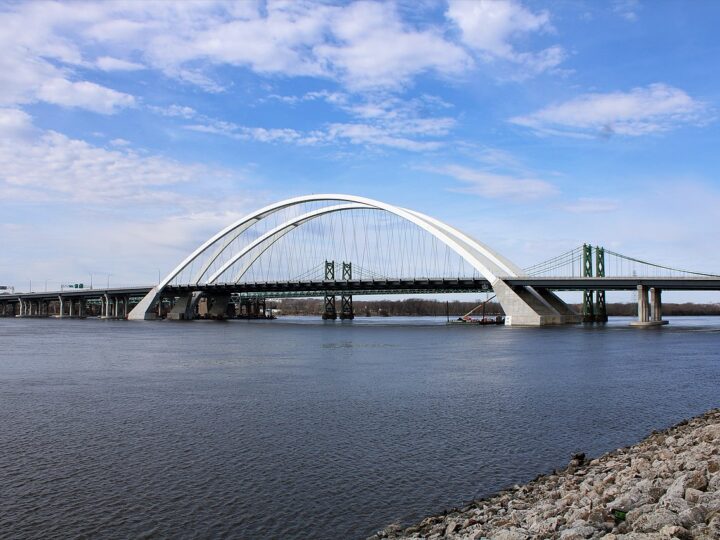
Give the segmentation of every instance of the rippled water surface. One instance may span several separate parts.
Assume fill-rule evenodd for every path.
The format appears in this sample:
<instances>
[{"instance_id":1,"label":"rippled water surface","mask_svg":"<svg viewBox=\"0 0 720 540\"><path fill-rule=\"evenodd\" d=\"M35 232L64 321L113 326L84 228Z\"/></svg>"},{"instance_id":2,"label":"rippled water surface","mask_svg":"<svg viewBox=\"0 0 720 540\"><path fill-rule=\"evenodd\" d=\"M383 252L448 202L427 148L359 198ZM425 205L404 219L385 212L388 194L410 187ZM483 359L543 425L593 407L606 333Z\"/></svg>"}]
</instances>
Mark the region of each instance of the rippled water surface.
<instances>
[{"instance_id":1,"label":"rippled water surface","mask_svg":"<svg viewBox=\"0 0 720 540\"><path fill-rule=\"evenodd\" d=\"M720 319L673 319L669 327L651 330L628 329L622 319L600 328L523 329L499 327L448 327L439 319L359 319L351 323L323 323L313 318L254 322L146 322L0 319L0 537L96 537L363 538L391 522L414 520L566 464L571 452L581 450L594 455L637 441L652 430L720 405Z\"/></svg>"}]
</instances>

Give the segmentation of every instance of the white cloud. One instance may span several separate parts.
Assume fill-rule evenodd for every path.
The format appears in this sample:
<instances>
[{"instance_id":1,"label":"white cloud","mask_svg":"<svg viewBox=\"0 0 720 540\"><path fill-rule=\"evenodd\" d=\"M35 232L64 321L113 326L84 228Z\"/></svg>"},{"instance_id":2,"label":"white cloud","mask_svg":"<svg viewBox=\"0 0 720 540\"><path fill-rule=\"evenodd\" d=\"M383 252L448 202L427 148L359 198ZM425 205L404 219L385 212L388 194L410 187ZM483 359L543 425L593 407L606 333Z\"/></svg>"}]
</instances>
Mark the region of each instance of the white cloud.
<instances>
[{"instance_id":1,"label":"white cloud","mask_svg":"<svg viewBox=\"0 0 720 540\"><path fill-rule=\"evenodd\" d=\"M36 132L32 122L31 117L26 113L18 109L6 108L0 108L0 136L0 141L12 138L24 138Z\"/></svg>"},{"instance_id":2,"label":"white cloud","mask_svg":"<svg viewBox=\"0 0 720 540\"><path fill-rule=\"evenodd\" d=\"M460 28L463 42L479 53L486 61L503 60L520 65L531 74L537 74L555 67L563 61L566 55L563 48L556 45L537 52L518 52L511 42L519 36L537 33L547 33L553 31L548 11L533 13L514 0L502 1L481 0L473 2L460 0L450 0L446 16Z\"/></svg>"},{"instance_id":3,"label":"white cloud","mask_svg":"<svg viewBox=\"0 0 720 540\"><path fill-rule=\"evenodd\" d=\"M401 21L394 6L388 3L358 2L344 9L333 11L330 27L335 40L315 45L314 51L321 62L329 65L349 87L356 89L383 88L394 88L408 83L413 76L428 71L435 71L442 74L459 74L472 66L472 60L460 47L445 39L439 31L433 29L417 30L409 27Z\"/></svg>"},{"instance_id":4,"label":"white cloud","mask_svg":"<svg viewBox=\"0 0 720 540\"><path fill-rule=\"evenodd\" d=\"M473 60L462 47L445 36L442 25L420 27L402 19L395 4L365 1L342 5L301 1L277 1L268 3L207 1L203 2L108 2L84 5L80 10L76 4L40 2L13 4L0 8L0 22L4 29L0 42L7 57L5 62L14 66L24 65L28 73L22 74L19 87L26 90L49 77L73 78L73 67L92 65L106 71L154 68L169 76L197 85L209 91L223 91L223 84L213 79L212 67L226 65L244 67L262 75L309 76L337 80L354 89L399 88L410 83L417 74L432 72L445 75L460 75L472 66ZM98 58L92 62L82 57L85 50L92 50ZM16 100L5 104L21 103Z\"/></svg>"},{"instance_id":5,"label":"white cloud","mask_svg":"<svg viewBox=\"0 0 720 540\"><path fill-rule=\"evenodd\" d=\"M0 49L0 106L15 106L43 100L64 107L78 107L105 114L136 104L134 97L87 80L82 70L91 67L109 72L153 69L213 93L224 91L231 82L216 80L214 68L228 65L246 68L265 76L309 76L337 81L354 92L403 89L421 74L460 77L475 64L471 53L449 33L443 24L420 24L403 16L394 3L358 1L346 5L303 1L247 2L110 2L83 4L38 1L0 5ZM551 31L548 13L533 13L515 2L451 3L446 16L461 27L464 43L477 53L518 63L529 74L551 69L563 60L564 52L558 45L538 52L516 50L511 44L515 36ZM367 102L364 115L383 114ZM191 114L177 114L188 119ZM322 98L331 101L330 93Z\"/></svg>"},{"instance_id":6,"label":"white cloud","mask_svg":"<svg viewBox=\"0 0 720 540\"><path fill-rule=\"evenodd\" d=\"M75 107L82 108L103 114L114 114L119 108L131 107L135 105L135 98L131 95L119 92L87 81L71 82L62 78L54 78L43 82L37 91L37 97L46 102L67 107Z\"/></svg>"},{"instance_id":7,"label":"white cloud","mask_svg":"<svg viewBox=\"0 0 720 540\"><path fill-rule=\"evenodd\" d=\"M363 121L329 123L319 129L307 131L285 128L272 128L250 127L197 115L196 118L202 122L183 126L188 130L205 133L220 135L242 140L251 140L268 143L280 142L301 145L323 145L332 142L342 142L369 147L385 147L413 151L427 151L439 149L445 143L427 138L446 136L456 123L455 119L448 117L420 117L414 103L410 102L394 108L401 101L391 98L381 101L351 104L348 95L339 100L337 93L328 97L337 101L342 109ZM318 99L321 97L309 97L305 96L297 100Z\"/></svg>"},{"instance_id":8,"label":"white cloud","mask_svg":"<svg viewBox=\"0 0 720 540\"><path fill-rule=\"evenodd\" d=\"M437 167L427 167L426 170L452 177L467 185L467 187L456 189L456 191L492 198L503 198L524 200L538 198L555 194L557 190L555 186L545 181L536 178L494 173L453 164Z\"/></svg>"},{"instance_id":9,"label":"white cloud","mask_svg":"<svg viewBox=\"0 0 720 540\"><path fill-rule=\"evenodd\" d=\"M130 106L135 102L133 97L87 81L70 82L78 77L74 76L74 68L89 65L83 60L81 44L60 32L60 28L81 24L98 15L98 7L87 3L81 11L75 6L44 2L33 2L21 4L6 4L0 7L0 24L4 30L0 34L0 49L4 50L0 58L0 106L13 106L40 101L44 101L62 106L78 107L106 114L114 112L117 108Z\"/></svg>"},{"instance_id":10,"label":"white cloud","mask_svg":"<svg viewBox=\"0 0 720 540\"><path fill-rule=\"evenodd\" d=\"M227 13L204 27L196 28L181 27L178 31L161 33L147 43L145 54L153 64L172 76L179 76L182 67L201 59L217 65L224 64L247 67L258 73L291 76L310 76L336 79L355 89L382 88L396 88L409 82L412 77L422 72L458 73L471 65L471 59L461 48L444 38L437 30L416 30L401 21L394 5L374 2L357 2L344 7L302 2L274 2L267 5L266 15L258 11L245 13L239 18L228 17Z\"/></svg>"},{"instance_id":11,"label":"white cloud","mask_svg":"<svg viewBox=\"0 0 720 540\"><path fill-rule=\"evenodd\" d=\"M595 93L585 94L560 104L552 105L526 116L520 116L509 119L512 123L532 129L540 133L581 137L618 135L637 136L671 130L683 124L700 124L709 120L709 112L706 104L693 98L682 90L662 83L657 83L644 87L635 88L627 92Z\"/></svg>"},{"instance_id":12,"label":"white cloud","mask_svg":"<svg viewBox=\"0 0 720 540\"><path fill-rule=\"evenodd\" d=\"M638 18L638 12L642 7L639 0L614 0L613 5L613 12L617 14L621 17L630 22L635 22Z\"/></svg>"},{"instance_id":13,"label":"white cloud","mask_svg":"<svg viewBox=\"0 0 720 540\"><path fill-rule=\"evenodd\" d=\"M406 131L402 129L394 130L362 123L336 123L328 126L327 135L330 140L346 140L354 144L369 146L382 146L413 151L426 151L435 150L443 144L436 141L420 141L412 139L402 134L412 134L412 131Z\"/></svg>"},{"instance_id":14,"label":"white cloud","mask_svg":"<svg viewBox=\"0 0 720 540\"><path fill-rule=\"evenodd\" d=\"M43 131L33 128L30 117L22 111L11 109L0 109L0 176L0 198L5 201L14 200L96 203L115 205L131 204L148 204L160 202L178 204L183 199L174 188L197 181L207 182L209 178L217 178L227 173L197 165L187 165L163 157L142 155L127 147L125 141L115 140L112 144L123 149L107 150L53 131Z\"/></svg>"},{"instance_id":15,"label":"white cloud","mask_svg":"<svg viewBox=\"0 0 720 540\"><path fill-rule=\"evenodd\" d=\"M315 130L303 131L285 128L267 129L249 127L196 115L197 119L204 120L199 124L188 125L184 128L195 131L218 134L240 139L249 139L265 142L289 142L301 145L322 145L334 142L342 142L369 147L383 147L414 151L427 151L439 149L447 143L436 139L448 135L456 124L456 119L446 116L431 116L438 109L447 109L453 106L432 95L422 95L416 98L403 100L385 92L376 92L359 96L342 92L315 91L299 96L286 96L272 95L268 98L293 106L301 102L323 100L349 115L352 121L329 123Z\"/></svg>"},{"instance_id":16,"label":"white cloud","mask_svg":"<svg viewBox=\"0 0 720 540\"><path fill-rule=\"evenodd\" d=\"M104 56L97 59L96 64L101 70L108 71L133 71L145 69L145 67L141 64L107 56Z\"/></svg>"},{"instance_id":17,"label":"white cloud","mask_svg":"<svg viewBox=\"0 0 720 540\"><path fill-rule=\"evenodd\" d=\"M186 119L190 119L199 116L197 112L191 107L174 104L166 107L154 106L149 106L148 109L157 114L169 117L178 117Z\"/></svg>"},{"instance_id":18,"label":"white cloud","mask_svg":"<svg viewBox=\"0 0 720 540\"><path fill-rule=\"evenodd\" d=\"M242 126L229 122L207 119L207 123L186 125L185 129L198 132L221 135L241 140L254 140L259 142L268 143L282 142L283 143L293 143L303 145L319 142L313 134L306 134L297 130L286 128L266 128Z\"/></svg>"},{"instance_id":19,"label":"white cloud","mask_svg":"<svg viewBox=\"0 0 720 540\"><path fill-rule=\"evenodd\" d=\"M125 140L115 139L109 143L117 148L104 148L54 132L33 127L31 116L19 109L0 109L0 200L4 205L0 228L3 246L22 257L24 265L6 265L2 272L8 282L27 287L27 280L87 279L88 272L112 272L112 284L150 283L157 279L158 269L166 273L202 241L246 212L267 202L267 195L245 191L243 173L195 163L186 163L134 149Z\"/></svg>"}]
</instances>

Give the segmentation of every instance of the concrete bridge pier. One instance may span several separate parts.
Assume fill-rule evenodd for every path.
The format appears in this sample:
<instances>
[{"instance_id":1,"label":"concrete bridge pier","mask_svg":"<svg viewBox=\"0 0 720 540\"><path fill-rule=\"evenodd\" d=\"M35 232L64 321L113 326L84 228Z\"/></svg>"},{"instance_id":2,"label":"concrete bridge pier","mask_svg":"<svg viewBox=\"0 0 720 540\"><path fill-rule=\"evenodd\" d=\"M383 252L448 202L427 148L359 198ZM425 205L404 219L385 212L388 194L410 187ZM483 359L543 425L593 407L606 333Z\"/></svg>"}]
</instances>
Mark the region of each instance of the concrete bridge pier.
<instances>
[{"instance_id":1,"label":"concrete bridge pier","mask_svg":"<svg viewBox=\"0 0 720 540\"><path fill-rule=\"evenodd\" d=\"M658 288L650 288L651 317L651 322L662 324L668 324L668 321L664 321L662 318L662 290Z\"/></svg>"},{"instance_id":2,"label":"concrete bridge pier","mask_svg":"<svg viewBox=\"0 0 720 540\"><path fill-rule=\"evenodd\" d=\"M19 306L19 303L16 303L10 302L8 303L3 303L4 306L3 315L7 317L16 317Z\"/></svg>"},{"instance_id":3,"label":"concrete bridge pier","mask_svg":"<svg viewBox=\"0 0 720 540\"><path fill-rule=\"evenodd\" d=\"M128 310L129 298L127 295L117 296L119 295L111 296L107 294L100 296L100 318L105 319L123 319L127 318Z\"/></svg>"},{"instance_id":4,"label":"concrete bridge pier","mask_svg":"<svg viewBox=\"0 0 720 540\"><path fill-rule=\"evenodd\" d=\"M35 316L37 312L34 308L34 302L31 300L24 300L20 299L20 312L18 316L23 318L27 318Z\"/></svg>"},{"instance_id":5,"label":"concrete bridge pier","mask_svg":"<svg viewBox=\"0 0 720 540\"><path fill-rule=\"evenodd\" d=\"M219 294L208 297L208 302L209 308L207 314L209 318L216 319L223 319L227 318L227 313L231 298L230 294Z\"/></svg>"},{"instance_id":6,"label":"concrete bridge pier","mask_svg":"<svg viewBox=\"0 0 720 540\"><path fill-rule=\"evenodd\" d=\"M128 299L127 294L123 296L115 296L115 304L114 308L115 318L122 319L126 319L128 312Z\"/></svg>"},{"instance_id":7,"label":"concrete bridge pier","mask_svg":"<svg viewBox=\"0 0 720 540\"><path fill-rule=\"evenodd\" d=\"M645 285L637 285L638 303L638 320L630 323L631 326L638 327L650 327L668 324L668 321L662 319L662 311L661 290L657 288L649 288ZM650 293L650 301L648 298L648 293Z\"/></svg>"},{"instance_id":8,"label":"concrete bridge pier","mask_svg":"<svg viewBox=\"0 0 720 540\"><path fill-rule=\"evenodd\" d=\"M195 318L195 309L202 293L203 292L198 291L187 293L176 298L175 302L169 312L167 313L166 318L170 320L191 320Z\"/></svg>"},{"instance_id":9,"label":"concrete bridge pier","mask_svg":"<svg viewBox=\"0 0 720 540\"><path fill-rule=\"evenodd\" d=\"M576 313L549 289L538 287L522 286L512 287L499 278L492 283L492 287L505 313L505 324L516 326L537 326L578 323L582 321L582 317Z\"/></svg>"}]
</instances>

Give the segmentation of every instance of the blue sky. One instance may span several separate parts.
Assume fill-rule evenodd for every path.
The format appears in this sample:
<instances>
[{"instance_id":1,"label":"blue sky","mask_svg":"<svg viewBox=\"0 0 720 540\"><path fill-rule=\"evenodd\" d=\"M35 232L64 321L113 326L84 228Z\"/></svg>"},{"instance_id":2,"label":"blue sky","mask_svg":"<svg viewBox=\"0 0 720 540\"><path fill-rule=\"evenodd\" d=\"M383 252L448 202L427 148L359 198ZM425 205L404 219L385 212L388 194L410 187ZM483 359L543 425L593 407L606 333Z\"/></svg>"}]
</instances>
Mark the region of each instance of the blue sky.
<instances>
[{"instance_id":1,"label":"blue sky","mask_svg":"<svg viewBox=\"0 0 720 540\"><path fill-rule=\"evenodd\" d=\"M524 267L588 241L645 259L696 270L720 273L718 241L720 140L718 122L720 41L717 37L718 2L626 1L610 2L554 1L542 2L96 2L1 2L0 129L0 236L3 253L0 282L25 288L29 279L56 283L112 274L113 283L149 283L168 270L208 236L252 209L289 196L322 192L361 194L421 211L457 225Z\"/></svg>"}]
</instances>

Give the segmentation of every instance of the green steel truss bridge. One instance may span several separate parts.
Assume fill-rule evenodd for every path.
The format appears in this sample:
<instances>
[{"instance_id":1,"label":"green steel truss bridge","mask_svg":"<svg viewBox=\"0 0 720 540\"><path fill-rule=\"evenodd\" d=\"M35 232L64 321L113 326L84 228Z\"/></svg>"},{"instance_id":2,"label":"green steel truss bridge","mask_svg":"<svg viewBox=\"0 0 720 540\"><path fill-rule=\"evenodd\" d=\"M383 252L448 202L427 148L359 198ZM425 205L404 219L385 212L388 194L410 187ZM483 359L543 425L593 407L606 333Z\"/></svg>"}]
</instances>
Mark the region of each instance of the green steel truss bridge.
<instances>
[{"instance_id":1,"label":"green steel truss bridge","mask_svg":"<svg viewBox=\"0 0 720 540\"><path fill-rule=\"evenodd\" d=\"M324 318L353 318L352 297L359 295L396 294L406 295L493 291L504 311L506 325L538 326L607 320L604 291L625 290L638 291L638 325L662 325L662 290L720 290L720 275L691 271L654 263L586 244L527 268L521 268L483 243L452 226L419 212L358 196L335 194L294 197L262 208L227 226L202 244L154 286L0 294L0 316L40 316L83 317L91 307L103 317L145 320L160 318L187 319L196 318L200 304L208 317L223 318L238 300L248 305L259 299L315 296L324 298ZM577 313L554 293L558 291L583 291L583 312Z\"/></svg>"}]
</instances>

